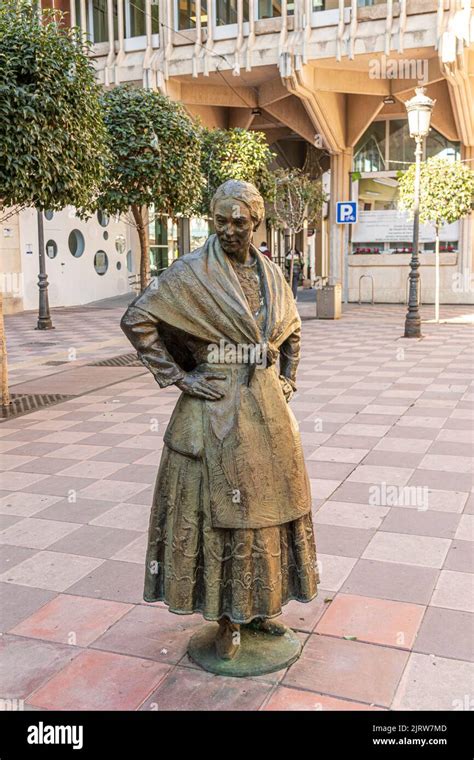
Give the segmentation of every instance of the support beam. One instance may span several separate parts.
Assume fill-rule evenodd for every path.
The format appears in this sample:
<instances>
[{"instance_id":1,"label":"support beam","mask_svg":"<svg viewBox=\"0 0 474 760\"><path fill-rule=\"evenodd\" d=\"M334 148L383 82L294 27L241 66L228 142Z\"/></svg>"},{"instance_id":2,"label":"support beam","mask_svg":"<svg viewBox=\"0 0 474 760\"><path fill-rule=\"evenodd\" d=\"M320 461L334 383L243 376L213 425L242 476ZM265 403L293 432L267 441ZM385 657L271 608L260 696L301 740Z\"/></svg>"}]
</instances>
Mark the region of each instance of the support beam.
<instances>
[{"instance_id":1,"label":"support beam","mask_svg":"<svg viewBox=\"0 0 474 760\"><path fill-rule=\"evenodd\" d=\"M297 97L293 97L278 101L266 106L265 110L271 115L287 126L310 143L314 145L316 132L312 123L301 101Z\"/></svg>"},{"instance_id":2,"label":"support beam","mask_svg":"<svg viewBox=\"0 0 474 760\"><path fill-rule=\"evenodd\" d=\"M184 104L207 106L220 106L240 108L254 108L258 105L256 92L253 88L216 86L211 86L204 84L181 82L181 98Z\"/></svg>"},{"instance_id":3,"label":"support beam","mask_svg":"<svg viewBox=\"0 0 474 760\"><path fill-rule=\"evenodd\" d=\"M289 97L290 93L282 81L280 77L272 79L265 82L259 87L258 96L258 106L264 108L270 104L283 99Z\"/></svg>"},{"instance_id":4,"label":"support beam","mask_svg":"<svg viewBox=\"0 0 474 760\"><path fill-rule=\"evenodd\" d=\"M255 116L252 113L252 109L240 108L236 108L232 107L228 109L228 123L227 128L236 128L249 129Z\"/></svg>"},{"instance_id":5,"label":"support beam","mask_svg":"<svg viewBox=\"0 0 474 760\"><path fill-rule=\"evenodd\" d=\"M383 101L380 97L368 95L364 96L358 95L348 95L346 101L347 124L346 135L347 145L354 146L365 131L384 106Z\"/></svg>"}]
</instances>

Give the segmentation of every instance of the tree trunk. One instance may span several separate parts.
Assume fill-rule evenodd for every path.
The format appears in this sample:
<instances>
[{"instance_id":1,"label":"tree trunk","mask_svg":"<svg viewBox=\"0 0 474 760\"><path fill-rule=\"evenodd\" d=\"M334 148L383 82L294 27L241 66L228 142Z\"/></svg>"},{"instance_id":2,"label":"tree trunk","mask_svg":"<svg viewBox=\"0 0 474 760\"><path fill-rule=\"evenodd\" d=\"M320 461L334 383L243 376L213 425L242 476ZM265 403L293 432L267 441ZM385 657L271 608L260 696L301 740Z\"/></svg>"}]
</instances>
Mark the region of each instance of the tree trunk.
<instances>
[{"instance_id":1,"label":"tree trunk","mask_svg":"<svg viewBox=\"0 0 474 760\"><path fill-rule=\"evenodd\" d=\"M148 228L146 224L146 218L143 207L136 205L131 205L131 211L136 225L140 246L140 286L142 291L147 287L150 281L150 270L149 247Z\"/></svg>"},{"instance_id":2,"label":"tree trunk","mask_svg":"<svg viewBox=\"0 0 474 760\"><path fill-rule=\"evenodd\" d=\"M440 226L436 225L435 230L436 230L435 247L435 322L438 323L440 314L439 315L440 297L440 254L439 250L440 244L439 231L439 227Z\"/></svg>"},{"instance_id":3,"label":"tree trunk","mask_svg":"<svg viewBox=\"0 0 474 760\"><path fill-rule=\"evenodd\" d=\"M291 230L290 237L290 249L291 255L290 264L289 281L290 287L293 291L293 280L294 258L294 254L295 242L296 238L295 233Z\"/></svg>"},{"instance_id":4,"label":"tree trunk","mask_svg":"<svg viewBox=\"0 0 474 760\"><path fill-rule=\"evenodd\" d=\"M0 292L0 371L1 393L2 410L4 411L8 408L10 401L8 382L7 351L6 346L6 338L4 329L3 310L3 296Z\"/></svg>"}]
</instances>

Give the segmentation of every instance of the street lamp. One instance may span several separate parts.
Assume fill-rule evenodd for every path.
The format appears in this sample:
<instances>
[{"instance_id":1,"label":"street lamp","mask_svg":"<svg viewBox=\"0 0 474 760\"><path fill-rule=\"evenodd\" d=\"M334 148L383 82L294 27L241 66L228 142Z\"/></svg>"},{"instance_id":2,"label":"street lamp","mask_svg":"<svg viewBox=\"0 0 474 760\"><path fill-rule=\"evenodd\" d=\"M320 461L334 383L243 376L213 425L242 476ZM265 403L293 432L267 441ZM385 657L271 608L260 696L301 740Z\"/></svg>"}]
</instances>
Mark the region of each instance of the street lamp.
<instances>
[{"instance_id":1,"label":"street lamp","mask_svg":"<svg viewBox=\"0 0 474 760\"><path fill-rule=\"evenodd\" d=\"M416 143L415 155L416 161L416 167L414 193L414 214L412 255L410 263L408 312L406 316L404 338L421 338L421 320L419 310L419 283L420 275L418 271L420 265L418 256L419 236L419 209L421 161L423 149L423 141L430 131L430 125L431 113L436 101L426 96L424 87L415 88L416 95L405 103L408 115L409 132L411 137L415 139Z\"/></svg>"},{"instance_id":2,"label":"street lamp","mask_svg":"<svg viewBox=\"0 0 474 760\"><path fill-rule=\"evenodd\" d=\"M54 329L52 323L49 307L48 288L48 279L46 271L46 266L44 242L44 233L43 214L42 210L37 209L38 233L39 255L39 273L38 277L39 297L39 310L36 330L41 330Z\"/></svg>"}]
</instances>

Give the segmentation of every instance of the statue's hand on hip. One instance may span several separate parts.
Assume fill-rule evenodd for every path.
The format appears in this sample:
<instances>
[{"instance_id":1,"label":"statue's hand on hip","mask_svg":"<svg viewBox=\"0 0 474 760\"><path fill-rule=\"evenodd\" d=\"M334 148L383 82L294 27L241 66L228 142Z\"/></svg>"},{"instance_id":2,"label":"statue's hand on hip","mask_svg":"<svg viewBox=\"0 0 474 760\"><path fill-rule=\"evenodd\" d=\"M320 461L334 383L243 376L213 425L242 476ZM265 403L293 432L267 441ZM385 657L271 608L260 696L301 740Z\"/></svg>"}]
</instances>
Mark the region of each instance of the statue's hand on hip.
<instances>
[{"instance_id":1,"label":"statue's hand on hip","mask_svg":"<svg viewBox=\"0 0 474 760\"><path fill-rule=\"evenodd\" d=\"M281 385L283 393L288 404L294 394L295 390L294 386L289 380L289 379L282 375L280 375L279 378Z\"/></svg>"},{"instance_id":2,"label":"statue's hand on hip","mask_svg":"<svg viewBox=\"0 0 474 760\"><path fill-rule=\"evenodd\" d=\"M218 400L224 396L224 392L209 381L215 380L226 380L226 374L215 372L202 372L195 370L187 373L184 377L175 383L180 390L188 395L207 400Z\"/></svg>"}]
</instances>

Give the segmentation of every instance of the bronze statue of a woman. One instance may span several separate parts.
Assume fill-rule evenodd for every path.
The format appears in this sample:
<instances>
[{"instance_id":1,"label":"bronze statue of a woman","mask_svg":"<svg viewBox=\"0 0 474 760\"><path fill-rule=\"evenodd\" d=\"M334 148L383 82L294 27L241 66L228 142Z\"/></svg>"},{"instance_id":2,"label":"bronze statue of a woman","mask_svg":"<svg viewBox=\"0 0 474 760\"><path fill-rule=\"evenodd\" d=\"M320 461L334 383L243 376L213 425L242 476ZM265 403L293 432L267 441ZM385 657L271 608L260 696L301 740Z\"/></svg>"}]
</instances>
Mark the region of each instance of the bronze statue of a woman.
<instances>
[{"instance_id":1,"label":"bronze statue of a woman","mask_svg":"<svg viewBox=\"0 0 474 760\"><path fill-rule=\"evenodd\" d=\"M287 403L294 392L300 349L301 323L290 287L280 269L251 244L252 235L264 216L264 203L254 185L231 180L218 187L211 206L215 231L201 248L178 259L130 305L120 325L161 388L174 384L182 391L166 431L150 519L144 597L147 602L164 601L175 614L201 613L207 621L217 621L191 640L189 655L210 671L240 675L272 671L299 657L300 645L293 632L274 619L289 600L308 602L316 596L319 581L311 513L310 489L297 423Z\"/></svg>"}]
</instances>

